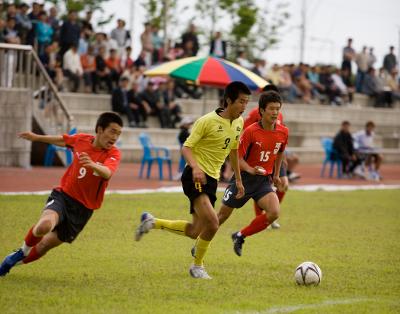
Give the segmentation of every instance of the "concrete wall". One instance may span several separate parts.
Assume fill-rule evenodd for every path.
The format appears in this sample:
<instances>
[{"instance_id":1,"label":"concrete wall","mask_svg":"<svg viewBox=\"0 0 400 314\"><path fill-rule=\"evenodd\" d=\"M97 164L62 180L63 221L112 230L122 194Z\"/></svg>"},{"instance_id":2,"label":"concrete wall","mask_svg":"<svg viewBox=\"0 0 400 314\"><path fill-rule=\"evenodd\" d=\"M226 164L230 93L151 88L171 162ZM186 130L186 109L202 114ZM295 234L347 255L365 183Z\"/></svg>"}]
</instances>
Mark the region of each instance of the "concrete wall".
<instances>
[{"instance_id":1,"label":"concrete wall","mask_svg":"<svg viewBox=\"0 0 400 314\"><path fill-rule=\"evenodd\" d=\"M17 133L27 130L31 130L32 116L32 101L30 89L16 88L0 88L0 167L8 167L13 166L29 168L30 166L30 162L31 142L17 138Z\"/></svg>"}]
</instances>

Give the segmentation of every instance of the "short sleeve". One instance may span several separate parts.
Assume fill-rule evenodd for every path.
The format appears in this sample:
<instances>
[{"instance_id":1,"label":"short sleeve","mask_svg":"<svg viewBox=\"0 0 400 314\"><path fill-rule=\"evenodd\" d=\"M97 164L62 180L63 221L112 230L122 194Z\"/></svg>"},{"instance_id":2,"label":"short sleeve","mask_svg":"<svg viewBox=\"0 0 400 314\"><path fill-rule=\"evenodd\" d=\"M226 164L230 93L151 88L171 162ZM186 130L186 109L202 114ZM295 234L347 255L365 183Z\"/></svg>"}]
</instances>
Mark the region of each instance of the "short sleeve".
<instances>
[{"instance_id":1,"label":"short sleeve","mask_svg":"<svg viewBox=\"0 0 400 314\"><path fill-rule=\"evenodd\" d=\"M63 134L63 139L65 143L65 145L68 147L72 147L70 148L74 147L78 139L78 135L77 134L73 135Z\"/></svg>"},{"instance_id":2,"label":"short sleeve","mask_svg":"<svg viewBox=\"0 0 400 314\"><path fill-rule=\"evenodd\" d=\"M191 133L184 143L183 145L189 147L193 147L203 138L206 131L206 119L198 119L194 124Z\"/></svg>"},{"instance_id":3,"label":"short sleeve","mask_svg":"<svg viewBox=\"0 0 400 314\"><path fill-rule=\"evenodd\" d=\"M117 170L120 163L121 158L121 154L119 150L117 149L110 151L109 153L106 160L104 161L103 165L110 169L110 170L113 174Z\"/></svg>"}]
</instances>

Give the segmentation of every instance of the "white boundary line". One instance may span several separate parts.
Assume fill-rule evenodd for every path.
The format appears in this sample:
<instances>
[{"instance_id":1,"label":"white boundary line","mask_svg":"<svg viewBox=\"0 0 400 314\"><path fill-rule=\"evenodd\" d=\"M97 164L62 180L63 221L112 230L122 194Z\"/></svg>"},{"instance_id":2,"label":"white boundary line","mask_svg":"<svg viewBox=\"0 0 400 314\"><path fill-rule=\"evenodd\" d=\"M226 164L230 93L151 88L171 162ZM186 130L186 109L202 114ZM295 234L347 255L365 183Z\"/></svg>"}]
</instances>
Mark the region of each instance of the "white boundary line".
<instances>
[{"instance_id":1,"label":"white boundary line","mask_svg":"<svg viewBox=\"0 0 400 314\"><path fill-rule=\"evenodd\" d=\"M289 306L274 307L261 311L249 311L243 312L237 311L232 313L239 314L262 314L285 313L289 313L301 310L312 309L317 309L325 307L334 305L353 304L358 303L369 302L374 301L374 299L368 298L355 298L351 299L347 299L327 300L320 303L310 304L301 304Z\"/></svg>"},{"instance_id":2,"label":"white boundary line","mask_svg":"<svg viewBox=\"0 0 400 314\"><path fill-rule=\"evenodd\" d=\"M293 190L310 192L319 191L327 191L331 192L338 191L344 191L367 190L379 190L396 189L400 189L400 185L388 185L380 184L378 185L301 185L291 186L290 189ZM120 194L124 195L129 194L138 194L161 193L179 193L183 192L182 187L180 186L173 186L171 187L165 187L153 189L143 189L121 190L110 190L105 193L108 194ZM52 191L48 190L43 191L33 191L11 192L0 192L0 195L47 195ZM225 191L225 188L220 187L217 191Z\"/></svg>"}]
</instances>

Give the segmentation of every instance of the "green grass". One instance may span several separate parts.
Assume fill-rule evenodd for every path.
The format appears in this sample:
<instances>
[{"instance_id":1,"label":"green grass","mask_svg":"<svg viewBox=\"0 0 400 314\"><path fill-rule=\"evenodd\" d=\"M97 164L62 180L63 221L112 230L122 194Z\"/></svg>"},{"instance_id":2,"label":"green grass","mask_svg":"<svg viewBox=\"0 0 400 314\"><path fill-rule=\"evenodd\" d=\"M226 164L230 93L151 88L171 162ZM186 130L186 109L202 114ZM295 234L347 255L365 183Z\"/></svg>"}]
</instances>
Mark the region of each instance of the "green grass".
<instances>
[{"instance_id":1,"label":"green grass","mask_svg":"<svg viewBox=\"0 0 400 314\"><path fill-rule=\"evenodd\" d=\"M330 192L289 192L282 207L281 229L277 231L264 231L246 240L243 256L239 258L233 253L230 234L248 223L252 217L251 203L236 211L218 233L208 253L206 261L207 269L213 280L193 280L187 272L191 261L190 250L193 240L157 230L145 236L141 242L134 242L133 233L142 211L150 211L160 217L175 219L190 218L187 210L188 202L183 194L112 195L107 197L102 209L96 212L83 232L72 245L62 245L37 262L13 269L10 274L0 280L0 313L259 313L277 313L281 310L298 313L400 313L400 195L399 190L380 191ZM39 216L46 196L0 196L0 254L1 258L20 245L26 232ZM306 260L315 261L323 271L322 284L317 287L297 287L292 276L297 265Z\"/></svg>"}]
</instances>

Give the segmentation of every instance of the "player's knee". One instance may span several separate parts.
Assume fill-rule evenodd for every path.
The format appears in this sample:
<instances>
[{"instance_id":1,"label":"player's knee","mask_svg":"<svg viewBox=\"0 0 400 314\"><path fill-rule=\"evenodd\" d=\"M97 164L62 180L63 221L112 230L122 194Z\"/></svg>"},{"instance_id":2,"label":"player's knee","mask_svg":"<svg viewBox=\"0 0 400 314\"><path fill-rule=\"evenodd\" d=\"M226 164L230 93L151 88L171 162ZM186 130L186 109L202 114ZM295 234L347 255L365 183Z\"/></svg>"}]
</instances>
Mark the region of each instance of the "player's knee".
<instances>
[{"instance_id":1,"label":"player's knee","mask_svg":"<svg viewBox=\"0 0 400 314\"><path fill-rule=\"evenodd\" d=\"M271 223L277 219L279 218L279 214L280 210L279 211L279 206L278 206L274 208L270 208L270 210L268 212L268 219Z\"/></svg>"},{"instance_id":2,"label":"player's knee","mask_svg":"<svg viewBox=\"0 0 400 314\"><path fill-rule=\"evenodd\" d=\"M213 217L208 217L205 222L205 226L209 232L217 232L217 231L219 227L219 221L217 216Z\"/></svg>"},{"instance_id":3,"label":"player's knee","mask_svg":"<svg viewBox=\"0 0 400 314\"><path fill-rule=\"evenodd\" d=\"M35 230L35 234L38 236L43 236L52 230L53 226L51 220L49 219L43 219L36 225Z\"/></svg>"}]
</instances>

